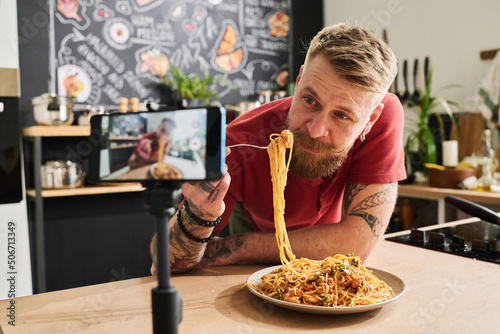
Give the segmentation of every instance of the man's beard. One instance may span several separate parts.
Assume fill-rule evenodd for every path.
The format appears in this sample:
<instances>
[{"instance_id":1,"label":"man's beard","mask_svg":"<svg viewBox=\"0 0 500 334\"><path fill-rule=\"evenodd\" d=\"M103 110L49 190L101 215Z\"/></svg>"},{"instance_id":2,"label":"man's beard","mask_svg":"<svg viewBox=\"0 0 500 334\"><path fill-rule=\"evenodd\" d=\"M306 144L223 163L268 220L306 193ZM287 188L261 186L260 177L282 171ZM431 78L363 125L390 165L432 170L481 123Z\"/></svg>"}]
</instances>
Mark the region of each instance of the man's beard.
<instances>
[{"instance_id":1,"label":"man's beard","mask_svg":"<svg viewBox=\"0 0 500 334\"><path fill-rule=\"evenodd\" d=\"M352 145L344 148L339 152L335 150L332 146L324 144L314 139L308 135L297 130L293 131L294 141L292 159L290 163L290 171L296 176L308 180L312 180L335 175L346 159ZM299 143L309 148L321 154L313 154L301 148L298 144Z\"/></svg>"}]
</instances>

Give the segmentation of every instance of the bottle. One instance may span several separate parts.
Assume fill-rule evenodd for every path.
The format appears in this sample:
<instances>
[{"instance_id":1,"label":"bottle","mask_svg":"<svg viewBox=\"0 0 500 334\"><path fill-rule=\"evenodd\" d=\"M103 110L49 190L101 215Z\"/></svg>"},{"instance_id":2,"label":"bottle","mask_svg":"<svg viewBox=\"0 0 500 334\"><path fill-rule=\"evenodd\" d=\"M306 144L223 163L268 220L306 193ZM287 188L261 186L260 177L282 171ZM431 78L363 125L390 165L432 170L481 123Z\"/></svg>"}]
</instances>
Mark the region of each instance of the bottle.
<instances>
[{"instance_id":1,"label":"bottle","mask_svg":"<svg viewBox=\"0 0 500 334\"><path fill-rule=\"evenodd\" d=\"M483 174L484 165L488 164L490 166L485 171L489 171L491 174L495 172L498 166L498 161L496 158L495 152L492 145L491 133L491 129L484 129L482 136L482 145L480 150L476 154L478 158L478 167L481 173L481 178Z\"/></svg>"},{"instance_id":2,"label":"bottle","mask_svg":"<svg viewBox=\"0 0 500 334\"><path fill-rule=\"evenodd\" d=\"M491 185L493 182L493 175L491 171L491 165L488 161L486 163L482 165L482 171L481 176L478 180L478 191L490 191L491 189Z\"/></svg>"},{"instance_id":3,"label":"bottle","mask_svg":"<svg viewBox=\"0 0 500 334\"><path fill-rule=\"evenodd\" d=\"M401 207L401 212L400 216L401 220L401 226L403 230L406 230L410 228L413 221L414 214L414 210L413 206L410 202L409 199L405 199L402 206Z\"/></svg>"}]
</instances>

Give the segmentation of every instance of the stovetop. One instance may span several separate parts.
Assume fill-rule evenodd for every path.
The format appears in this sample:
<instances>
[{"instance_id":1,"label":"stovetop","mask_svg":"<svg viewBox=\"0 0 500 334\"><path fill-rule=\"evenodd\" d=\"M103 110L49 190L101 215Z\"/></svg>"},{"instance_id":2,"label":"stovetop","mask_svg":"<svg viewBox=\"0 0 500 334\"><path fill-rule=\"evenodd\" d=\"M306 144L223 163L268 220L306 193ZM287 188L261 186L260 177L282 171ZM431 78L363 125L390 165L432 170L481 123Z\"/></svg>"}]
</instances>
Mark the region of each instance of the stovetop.
<instances>
[{"instance_id":1,"label":"stovetop","mask_svg":"<svg viewBox=\"0 0 500 334\"><path fill-rule=\"evenodd\" d=\"M427 230L412 229L408 234L387 238L386 240L452 254L500 264L500 225L498 225L483 221L469 223L463 224Z\"/></svg>"}]
</instances>

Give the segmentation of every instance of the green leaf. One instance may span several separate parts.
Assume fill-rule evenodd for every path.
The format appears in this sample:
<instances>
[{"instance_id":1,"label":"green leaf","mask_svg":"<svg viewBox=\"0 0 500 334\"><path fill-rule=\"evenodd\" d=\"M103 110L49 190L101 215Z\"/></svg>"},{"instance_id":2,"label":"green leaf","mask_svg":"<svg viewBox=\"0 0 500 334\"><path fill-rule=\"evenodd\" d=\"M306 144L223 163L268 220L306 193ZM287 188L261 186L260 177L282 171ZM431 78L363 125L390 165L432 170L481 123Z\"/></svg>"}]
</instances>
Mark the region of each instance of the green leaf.
<instances>
[{"instance_id":1,"label":"green leaf","mask_svg":"<svg viewBox=\"0 0 500 334\"><path fill-rule=\"evenodd\" d=\"M444 123L441 116L438 111L444 110L456 124L452 106L456 107L458 104L438 96L432 96L431 92L432 82L432 71L430 71L425 89L421 90L421 98L419 104L412 104L413 110L417 119L414 117L411 122L407 122L405 129L408 134L404 147L405 159L405 166L410 173L410 152L416 150L423 153L424 163L436 163L437 159L436 150L436 144L431 130L428 123L429 117L435 114L438 121L441 138L444 138ZM459 85L448 85L443 88L453 88ZM424 172L428 171L424 167Z\"/></svg>"},{"instance_id":2,"label":"green leaf","mask_svg":"<svg viewBox=\"0 0 500 334\"><path fill-rule=\"evenodd\" d=\"M219 96L214 86L217 84L227 87L233 90L237 90L236 86L232 85L229 81L219 77L215 77L211 76L207 73L203 73L203 77L199 74L192 74L188 75L184 73L176 66L172 65L166 75L160 79L166 84L175 89L181 98L188 99L204 99L207 104L211 98L218 98Z\"/></svg>"},{"instance_id":3,"label":"green leaf","mask_svg":"<svg viewBox=\"0 0 500 334\"><path fill-rule=\"evenodd\" d=\"M434 138L430 129L426 127L425 132L426 150L425 154L426 158L426 162L431 163L436 163L437 159L436 158L436 147Z\"/></svg>"},{"instance_id":4,"label":"green leaf","mask_svg":"<svg viewBox=\"0 0 500 334\"><path fill-rule=\"evenodd\" d=\"M338 267L339 269L348 275L352 274L351 273L348 265L343 264L339 264Z\"/></svg>"}]
</instances>

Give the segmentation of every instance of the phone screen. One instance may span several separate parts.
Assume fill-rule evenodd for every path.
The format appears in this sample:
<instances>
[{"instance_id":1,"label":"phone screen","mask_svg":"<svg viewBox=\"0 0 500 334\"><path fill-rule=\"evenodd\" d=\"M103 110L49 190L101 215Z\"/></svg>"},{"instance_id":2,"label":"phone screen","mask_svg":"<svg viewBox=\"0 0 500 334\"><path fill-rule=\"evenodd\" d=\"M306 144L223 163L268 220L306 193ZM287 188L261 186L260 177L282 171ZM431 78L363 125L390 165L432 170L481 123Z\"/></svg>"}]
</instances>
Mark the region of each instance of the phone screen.
<instances>
[{"instance_id":1,"label":"phone screen","mask_svg":"<svg viewBox=\"0 0 500 334\"><path fill-rule=\"evenodd\" d=\"M168 111L154 111L139 113L120 113L105 115L93 116L91 120L92 133L98 132L100 136L98 147L91 152L89 176L90 181L111 182L125 182L155 180L215 180L222 176L224 161L225 127L225 109L216 107L199 108Z\"/></svg>"}]
</instances>

